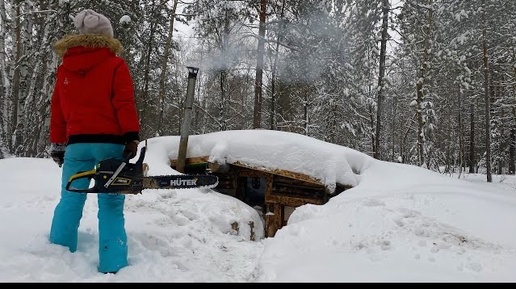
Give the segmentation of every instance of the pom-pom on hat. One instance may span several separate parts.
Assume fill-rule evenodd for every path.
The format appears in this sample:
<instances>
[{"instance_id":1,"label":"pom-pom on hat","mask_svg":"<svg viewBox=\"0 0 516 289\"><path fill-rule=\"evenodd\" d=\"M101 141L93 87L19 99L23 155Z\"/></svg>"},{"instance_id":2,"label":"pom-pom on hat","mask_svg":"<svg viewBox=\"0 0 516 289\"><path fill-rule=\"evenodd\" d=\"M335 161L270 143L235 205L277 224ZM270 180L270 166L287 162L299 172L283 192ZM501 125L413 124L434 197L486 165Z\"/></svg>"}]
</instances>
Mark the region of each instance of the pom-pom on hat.
<instances>
[{"instance_id":1,"label":"pom-pom on hat","mask_svg":"<svg viewBox=\"0 0 516 289\"><path fill-rule=\"evenodd\" d=\"M81 34L100 34L107 35L113 37L113 30L109 19L105 16L90 9L85 9L80 12L75 16L74 20L74 24Z\"/></svg>"}]
</instances>

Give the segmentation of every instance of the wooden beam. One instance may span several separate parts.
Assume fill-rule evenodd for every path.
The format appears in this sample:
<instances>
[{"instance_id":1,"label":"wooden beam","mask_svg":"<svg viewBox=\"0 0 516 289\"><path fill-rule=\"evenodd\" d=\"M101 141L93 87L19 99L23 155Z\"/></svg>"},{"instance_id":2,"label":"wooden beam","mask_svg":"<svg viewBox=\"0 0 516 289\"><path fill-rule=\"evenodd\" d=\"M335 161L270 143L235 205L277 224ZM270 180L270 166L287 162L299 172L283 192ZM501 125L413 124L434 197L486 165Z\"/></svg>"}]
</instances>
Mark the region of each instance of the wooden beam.
<instances>
[{"instance_id":1,"label":"wooden beam","mask_svg":"<svg viewBox=\"0 0 516 289\"><path fill-rule=\"evenodd\" d=\"M197 157L190 157L185 159L185 165L193 165L204 164L208 164L208 162L209 156L199 156ZM177 166L178 160L176 159L172 159L170 160L171 164L170 167L174 168Z\"/></svg>"},{"instance_id":2,"label":"wooden beam","mask_svg":"<svg viewBox=\"0 0 516 289\"><path fill-rule=\"evenodd\" d=\"M226 163L214 163L210 162L209 164L208 162L208 168L209 168L211 172L218 173L229 173L231 170L231 165Z\"/></svg>"},{"instance_id":3,"label":"wooden beam","mask_svg":"<svg viewBox=\"0 0 516 289\"><path fill-rule=\"evenodd\" d=\"M308 175L287 170L279 169L272 169L261 167L256 167L241 163L242 162L236 161L238 162L232 163L232 165L244 168L260 171L272 174L286 177L304 181L307 182L320 185L323 185L321 181L315 178Z\"/></svg>"},{"instance_id":4,"label":"wooden beam","mask_svg":"<svg viewBox=\"0 0 516 289\"><path fill-rule=\"evenodd\" d=\"M267 204L268 209L266 213L265 214L265 231L266 237L274 237L274 236L278 229L282 228L282 208L280 204Z\"/></svg>"},{"instance_id":5,"label":"wooden beam","mask_svg":"<svg viewBox=\"0 0 516 289\"><path fill-rule=\"evenodd\" d=\"M288 206L296 207L307 204L312 204L321 205L325 203L325 200L318 198L299 197L287 196L269 194L265 194L265 201L266 203L287 205Z\"/></svg>"}]
</instances>

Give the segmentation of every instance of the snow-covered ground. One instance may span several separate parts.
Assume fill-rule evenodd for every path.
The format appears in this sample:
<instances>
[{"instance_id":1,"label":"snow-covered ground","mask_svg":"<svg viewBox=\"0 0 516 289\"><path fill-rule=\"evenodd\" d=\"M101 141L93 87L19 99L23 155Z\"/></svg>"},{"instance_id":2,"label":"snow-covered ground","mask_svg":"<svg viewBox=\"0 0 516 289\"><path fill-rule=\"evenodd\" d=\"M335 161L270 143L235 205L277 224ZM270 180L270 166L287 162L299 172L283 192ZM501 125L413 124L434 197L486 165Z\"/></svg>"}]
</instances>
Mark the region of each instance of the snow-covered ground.
<instances>
[{"instance_id":1,"label":"snow-covered ground","mask_svg":"<svg viewBox=\"0 0 516 289\"><path fill-rule=\"evenodd\" d=\"M79 249L71 254L67 248L49 243L48 236L53 210L59 198L60 168L49 159L23 158L0 159L0 233L0 280L8 282L336 282L414 281L421 282L457 281L462 282L516 282L516 176L494 176L493 183L487 183L484 175L462 175L460 180L455 176L443 175L413 166L377 161L359 152L299 135L267 130L245 131L229 131L190 137L188 156L210 154L212 161L243 160L252 165L286 169L315 176L328 185L338 182L355 186L333 198L325 205L306 205L296 209L285 226L272 238L263 238L263 220L255 210L238 200L208 189L170 190L146 190L140 195L127 195L125 209L130 265L115 274L97 273L97 208L95 194L88 198L79 232ZM168 164L169 157L177 155L179 136L148 139L146 161L150 166L149 175L178 174ZM254 222L258 240L250 240L249 222ZM240 225L238 232L230 226L236 222Z\"/></svg>"}]
</instances>

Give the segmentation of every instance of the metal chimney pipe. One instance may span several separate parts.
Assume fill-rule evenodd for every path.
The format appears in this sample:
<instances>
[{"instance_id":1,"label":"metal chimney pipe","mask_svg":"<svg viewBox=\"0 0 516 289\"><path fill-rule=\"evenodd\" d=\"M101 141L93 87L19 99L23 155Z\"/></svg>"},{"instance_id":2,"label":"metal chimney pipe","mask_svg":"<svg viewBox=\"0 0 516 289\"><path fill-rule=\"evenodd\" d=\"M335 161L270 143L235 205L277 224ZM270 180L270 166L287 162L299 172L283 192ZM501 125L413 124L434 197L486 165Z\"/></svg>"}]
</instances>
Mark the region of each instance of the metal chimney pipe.
<instances>
[{"instance_id":1,"label":"metal chimney pipe","mask_svg":"<svg viewBox=\"0 0 516 289\"><path fill-rule=\"evenodd\" d=\"M185 173L186 157L188 139L191 121L192 115L192 110L193 104L196 79L199 68L193 67L188 66L189 73L188 74L188 84L187 89L186 100L184 106L184 117L183 122L181 128L181 132L177 163L176 170L182 173Z\"/></svg>"}]
</instances>

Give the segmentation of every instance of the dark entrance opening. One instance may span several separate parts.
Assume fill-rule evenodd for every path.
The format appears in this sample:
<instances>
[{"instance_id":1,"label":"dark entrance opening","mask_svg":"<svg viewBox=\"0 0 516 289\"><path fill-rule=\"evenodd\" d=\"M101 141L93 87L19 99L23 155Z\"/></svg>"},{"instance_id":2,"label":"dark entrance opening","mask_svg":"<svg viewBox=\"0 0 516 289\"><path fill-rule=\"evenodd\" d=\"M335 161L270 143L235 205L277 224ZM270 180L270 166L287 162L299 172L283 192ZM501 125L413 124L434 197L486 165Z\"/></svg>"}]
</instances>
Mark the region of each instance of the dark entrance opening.
<instances>
[{"instance_id":1,"label":"dark entrance opening","mask_svg":"<svg viewBox=\"0 0 516 289\"><path fill-rule=\"evenodd\" d=\"M256 206L263 206L265 200L265 196L266 182L264 177L244 177L243 179L245 185L243 186L244 192L243 197L243 201L253 207Z\"/></svg>"}]
</instances>

